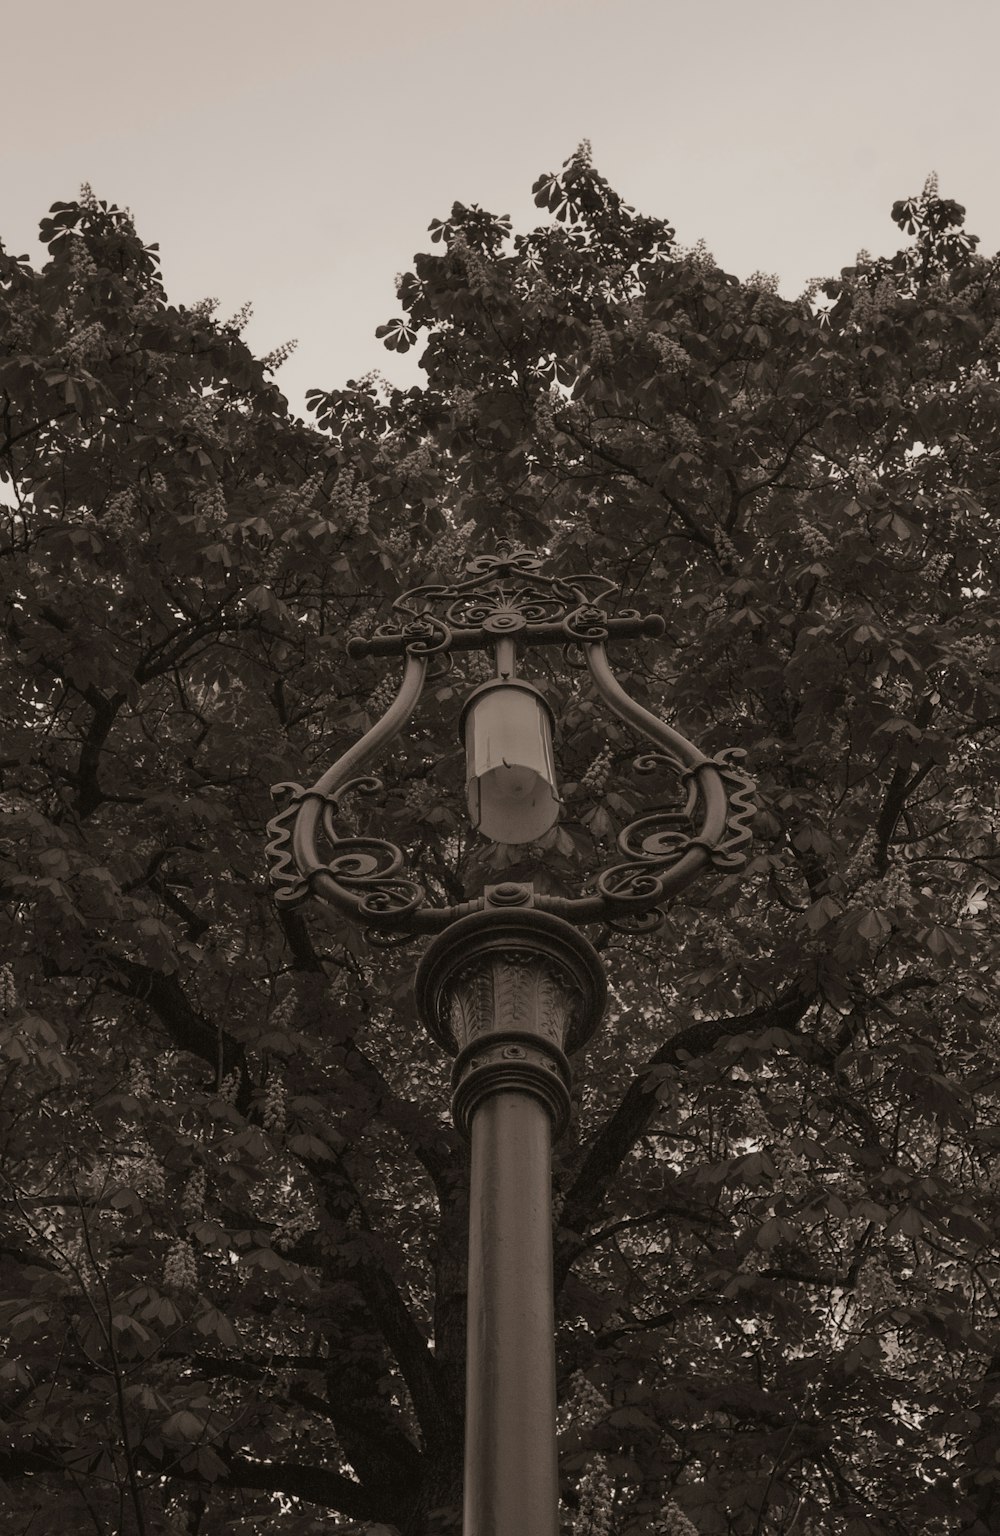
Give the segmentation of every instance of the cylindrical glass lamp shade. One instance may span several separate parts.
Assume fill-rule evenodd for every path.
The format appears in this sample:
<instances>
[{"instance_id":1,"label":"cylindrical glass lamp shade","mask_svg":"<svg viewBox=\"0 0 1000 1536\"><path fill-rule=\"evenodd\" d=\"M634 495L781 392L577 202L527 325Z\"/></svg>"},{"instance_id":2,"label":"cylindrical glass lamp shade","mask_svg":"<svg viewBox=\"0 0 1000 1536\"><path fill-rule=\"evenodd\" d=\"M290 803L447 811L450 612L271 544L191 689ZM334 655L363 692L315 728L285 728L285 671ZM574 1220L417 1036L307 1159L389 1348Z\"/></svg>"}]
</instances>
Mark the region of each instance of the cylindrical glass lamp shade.
<instances>
[{"instance_id":1,"label":"cylindrical glass lamp shade","mask_svg":"<svg viewBox=\"0 0 1000 1536\"><path fill-rule=\"evenodd\" d=\"M477 690L467 702L463 715L467 763L467 793L470 816L477 829L494 842L520 844L537 840L557 822L559 805L552 745L551 714L543 697L528 682L496 680Z\"/></svg>"}]
</instances>

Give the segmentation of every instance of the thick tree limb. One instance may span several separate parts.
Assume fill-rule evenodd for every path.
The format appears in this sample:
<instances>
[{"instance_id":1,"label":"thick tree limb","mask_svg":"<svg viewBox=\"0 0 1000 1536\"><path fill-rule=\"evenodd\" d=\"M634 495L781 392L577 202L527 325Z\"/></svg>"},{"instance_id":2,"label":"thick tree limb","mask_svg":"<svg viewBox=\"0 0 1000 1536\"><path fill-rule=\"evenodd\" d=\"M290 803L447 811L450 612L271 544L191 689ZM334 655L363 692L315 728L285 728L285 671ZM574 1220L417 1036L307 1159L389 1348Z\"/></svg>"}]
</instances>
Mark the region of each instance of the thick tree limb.
<instances>
[{"instance_id":1,"label":"thick tree limb","mask_svg":"<svg viewBox=\"0 0 1000 1536\"><path fill-rule=\"evenodd\" d=\"M442 1207L452 1196L459 1163L453 1152L441 1150L442 1135L440 1126L435 1122L425 1138L413 1132L412 1115L395 1116L392 1111L407 1108L374 1061L351 1038L350 1049L345 1058L345 1066L355 1080L371 1094L375 1106L402 1136L430 1177ZM277 916L298 968L307 973L325 973L326 968L314 945L310 931L300 912L278 908ZM405 1129L396 1123L405 1117Z\"/></svg>"},{"instance_id":2,"label":"thick tree limb","mask_svg":"<svg viewBox=\"0 0 1000 1536\"><path fill-rule=\"evenodd\" d=\"M874 864L878 874L884 874L888 866L888 849L895 830L909 797L927 775L937 765L935 759L931 758L922 767L911 773L913 762L900 759L896 764L876 821ZM922 701L916 713L914 724L922 731L930 722L935 708L928 697Z\"/></svg>"},{"instance_id":3,"label":"thick tree limb","mask_svg":"<svg viewBox=\"0 0 1000 1536\"><path fill-rule=\"evenodd\" d=\"M401 1512L396 1500L375 1498L369 1489L342 1474L317 1466L281 1462L263 1463L237 1456L228 1458L228 1474L218 1480L221 1486L269 1491L281 1493L324 1506L352 1519L393 1523L399 1523Z\"/></svg>"},{"instance_id":4,"label":"thick tree limb","mask_svg":"<svg viewBox=\"0 0 1000 1536\"><path fill-rule=\"evenodd\" d=\"M796 988L771 1004L742 1015L698 1022L677 1033L659 1049L633 1079L614 1113L608 1118L586 1150L564 1202L560 1224L571 1233L584 1234L601 1208L608 1187L639 1138L647 1131L659 1109L654 1083L648 1082L651 1067L680 1064L688 1057L706 1055L721 1041L734 1036L793 1026L801 1019L813 1000ZM578 1240L556 1245L556 1288L563 1283L580 1248Z\"/></svg>"},{"instance_id":5,"label":"thick tree limb","mask_svg":"<svg viewBox=\"0 0 1000 1536\"><path fill-rule=\"evenodd\" d=\"M110 983L149 1005L177 1048L199 1056L222 1076L243 1065L245 1057L244 1047L225 1031L221 1032L190 1004L176 975L165 973L117 954L106 953Z\"/></svg>"},{"instance_id":6,"label":"thick tree limb","mask_svg":"<svg viewBox=\"0 0 1000 1536\"><path fill-rule=\"evenodd\" d=\"M388 1272L373 1260L366 1260L355 1268L356 1285L373 1323L395 1359L409 1389L422 1432L430 1444L454 1434L454 1410L446 1400L437 1380L434 1359L424 1336ZM115 956L112 962L117 973L129 982L128 991L148 1002L178 1047L193 1052L224 1074L243 1065L243 1047L224 1032L220 1033L190 1005L175 975L158 972L140 963ZM332 1164L304 1158L303 1162L326 1197L330 1210L342 1219L350 1209L360 1207L360 1198L342 1161Z\"/></svg>"},{"instance_id":7,"label":"thick tree limb","mask_svg":"<svg viewBox=\"0 0 1000 1536\"><path fill-rule=\"evenodd\" d=\"M277 1492L318 1504L352 1519L395 1523L400 1516L396 1502L380 1500L359 1483L341 1473L320 1466L276 1462L262 1463L237 1455L224 1458L227 1470L212 1486ZM27 1448L0 1452L0 1477L9 1481L41 1476L66 1477L66 1467L58 1451ZM166 1475L177 1480L201 1482L197 1474L172 1465Z\"/></svg>"}]
</instances>

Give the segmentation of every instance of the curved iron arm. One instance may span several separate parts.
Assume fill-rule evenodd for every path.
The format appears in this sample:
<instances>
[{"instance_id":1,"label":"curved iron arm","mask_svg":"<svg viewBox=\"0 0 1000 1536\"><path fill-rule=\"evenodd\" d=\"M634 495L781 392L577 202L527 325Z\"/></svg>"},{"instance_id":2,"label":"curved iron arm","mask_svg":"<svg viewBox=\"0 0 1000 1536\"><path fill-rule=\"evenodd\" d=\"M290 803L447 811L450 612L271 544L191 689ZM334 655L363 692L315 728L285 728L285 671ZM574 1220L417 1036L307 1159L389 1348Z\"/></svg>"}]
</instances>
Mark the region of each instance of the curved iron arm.
<instances>
[{"instance_id":1,"label":"curved iron arm","mask_svg":"<svg viewBox=\"0 0 1000 1536\"><path fill-rule=\"evenodd\" d=\"M595 894L579 898L561 898L538 894L534 904L576 922L643 916L684 887L711 865L731 870L742 866L752 838L750 823L755 812L753 781L737 766L744 753L732 748L710 759L683 735L651 713L625 692L610 666L603 637L582 643L588 668L600 696L617 717L651 742L655 750L636 759L636 767L642 772L663 765L675 771L687 792L685 805L653 809L624 828L616 840L627 861L608 867L597 877ZM701 819L693 833L686 831L701 806Z\"/></svg>"},{"instance_id":2,"label":"curved iron arm","mask_svg":"<svg viewBox=\"0 0 1000 1536\"><path fill-rule=\"evenodd\" d=\"M428 901L422 887L402 876L403 858L399 849L383 839L338 835L334 819L346 792L377 793L383 788L380 779L362 774L366 765L397 736L413 714L422 694L428 663L426 651L407 650L405 668L395 700L375 724L308 789L288 780L272 787L272 796L285 802L281 811L267 824L270 837L266 850L278 904L293 906L315 895L357 920L384 928L398 927L404 919L410 926ZM333 857L324 861L320 852L321 836L332 851Z\"/></svg>"}]
</instances>

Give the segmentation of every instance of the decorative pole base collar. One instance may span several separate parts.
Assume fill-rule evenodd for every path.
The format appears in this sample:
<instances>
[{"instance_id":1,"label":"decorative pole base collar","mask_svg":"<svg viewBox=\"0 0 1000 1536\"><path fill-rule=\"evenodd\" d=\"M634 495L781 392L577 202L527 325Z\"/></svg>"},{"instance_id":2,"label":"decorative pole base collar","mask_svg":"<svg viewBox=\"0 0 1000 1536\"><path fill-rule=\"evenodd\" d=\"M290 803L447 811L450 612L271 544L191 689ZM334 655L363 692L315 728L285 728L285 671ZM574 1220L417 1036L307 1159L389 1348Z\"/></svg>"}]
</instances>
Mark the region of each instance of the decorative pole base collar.
<instances>
[{"instance_id":1,"label":"decorative pole base collar","mask_svg":"<svg viewBox=\"0 0 1000 1536\"><path fill-rule=\"evenodd\" d=\"M431 943L418 968L415 985L418 1010L428 1032L448 1053L456 1055L453 1110L457 1126L467 1135L473 1109L492 1092L518 1090L541 1098L551 1112L557 1134L568 1118L570 1072L566 1057L587 1043L600 1023L606 1000L606 982L599 958L585 937L563 920L530 905L530 887L496 887L500 902L451 925ZM516 890L526 893L516 902L512 899Z\"/></svg>"}]
</instances>

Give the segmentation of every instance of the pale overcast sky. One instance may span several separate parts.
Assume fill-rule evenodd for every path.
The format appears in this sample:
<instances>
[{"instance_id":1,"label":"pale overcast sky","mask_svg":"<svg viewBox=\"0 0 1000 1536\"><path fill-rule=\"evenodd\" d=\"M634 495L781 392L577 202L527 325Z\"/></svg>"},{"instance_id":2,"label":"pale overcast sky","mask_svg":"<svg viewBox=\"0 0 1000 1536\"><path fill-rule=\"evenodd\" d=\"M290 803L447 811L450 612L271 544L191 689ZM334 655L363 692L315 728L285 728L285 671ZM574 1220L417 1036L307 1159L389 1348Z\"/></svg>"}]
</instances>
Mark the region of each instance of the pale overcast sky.
<instances>
[{"instance_id":1,"label":"pale overcast sky","mask_svg":"<svg viewBox=\"0 0 1000 1536\"><path fill-rule=\"evenodd\" d=\"M897 248L888 208L938 170L942 193L967 205L969 227L990 254L1000 246L1000 198L997 187L1000 8L996 0L836 0L699 0L507 0L490 6L475 0L175 0L41 0L4 8L2 100L5 148L0 175L0 236L8 250L40 259L36 225L53 201L74 199L83 180L101 197L131 207L143 239L160 243L168 294L180 303L218 295L222 319L251 299L255 312L246 337L259 354L294 336L300 348L277 377L297 411L309 387L332 387L373 368L408 384L417 370L374 340L374 327L397 312L393 281L427 243L426 226L458 200L512 215L517 228L539 221L529 190L537 174L555 169L586 136L602 174L640 211L669 218L685 245L704 237L721 265L743 277L755 269L776 272L786 295L850 262L862 245L878 253Z\"/></svg>"}]
</instances>

